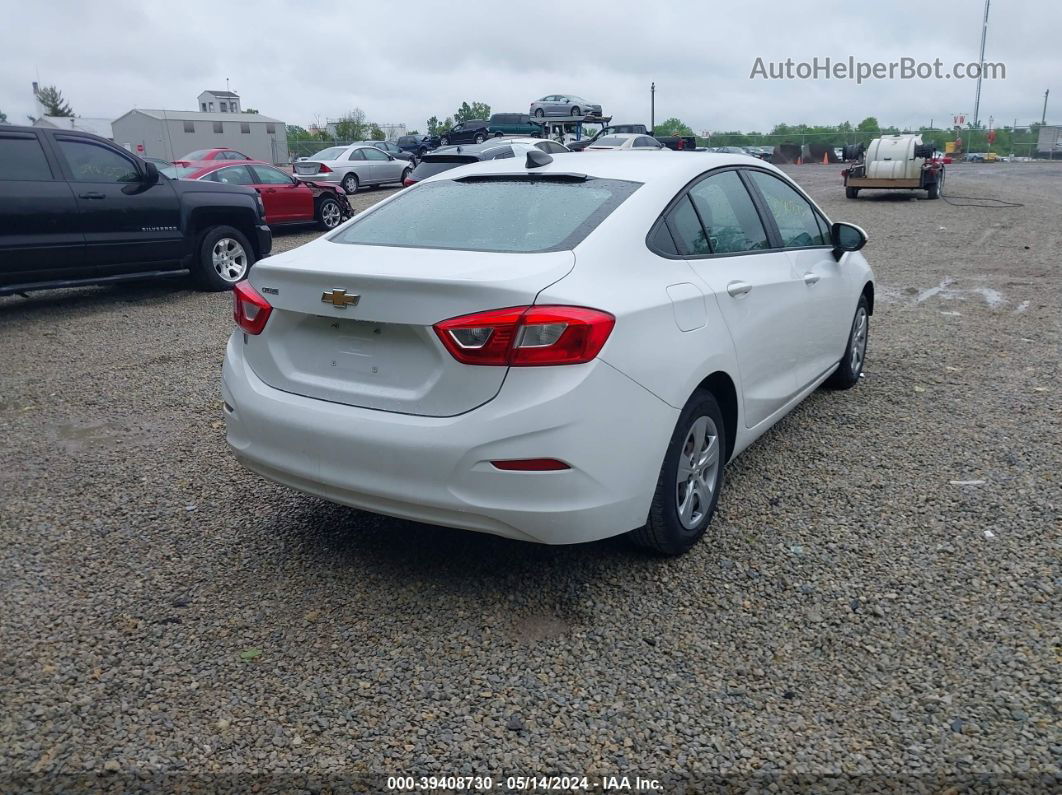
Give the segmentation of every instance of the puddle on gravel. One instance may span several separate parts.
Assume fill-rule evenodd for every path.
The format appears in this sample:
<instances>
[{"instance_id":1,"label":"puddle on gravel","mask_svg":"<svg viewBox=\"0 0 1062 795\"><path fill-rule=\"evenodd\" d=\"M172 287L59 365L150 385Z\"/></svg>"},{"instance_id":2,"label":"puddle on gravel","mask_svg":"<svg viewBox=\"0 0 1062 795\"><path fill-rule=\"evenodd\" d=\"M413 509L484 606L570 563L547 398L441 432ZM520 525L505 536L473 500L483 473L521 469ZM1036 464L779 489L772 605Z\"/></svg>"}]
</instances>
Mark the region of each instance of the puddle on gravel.
<instances>
[{"instance_id":1,"label":"puddle on gravel","mask_svg":"<svg viewBox=\"0 0 1062 795\"><path fill-rule=\"evenodd\" d=\"M70 422L46 425L45 430L64 451L74 453L91 448L112 447L120 443L124 445L152 443L161 438L163 427L155 423L138 420L110 420L96 421L77 420Z\"/></svg>"}]
</instances>

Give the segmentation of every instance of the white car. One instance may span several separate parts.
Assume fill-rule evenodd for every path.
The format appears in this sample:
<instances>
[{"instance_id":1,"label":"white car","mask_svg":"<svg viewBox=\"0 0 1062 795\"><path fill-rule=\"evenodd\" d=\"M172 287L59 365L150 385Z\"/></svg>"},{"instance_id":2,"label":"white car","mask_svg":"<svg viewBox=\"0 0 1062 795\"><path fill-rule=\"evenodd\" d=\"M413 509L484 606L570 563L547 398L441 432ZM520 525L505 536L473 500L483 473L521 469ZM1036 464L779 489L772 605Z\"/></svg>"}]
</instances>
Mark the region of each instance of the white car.
<instances>
[{"instance_id":1,"label":"white car","mask_svg":"<svg viewBox=\"0 0 1062 795\"><path fill-rule=\"evenodd\" d=\"M873 273L860 252L867 236L856 226L834 223L777 168L739 156L690 153L672 159L644 153L615 158L577 152L554 158L534 150L524 157L489 161L450 170L386 199L322 238L259 262L234 292L236 328L227 345L222 386L228 442L243 465L269 479L338 503L399 517L551 544L583 542L629 532L637 542L665 554L681 554L703 535L719 498L724 466L822 383L848 389L861 377L874 301Z\"/></svg>"},{"instance_id":2,"label":"white car","mask_svg":"<svg viewBox=\"0 0 1062 795\"><path fill-rule=\"evenodd\" d=\"M360 143L355 145L330 147L318 152L308 159L300 159L292 166L295 177L340 184L346 193L353 194L362 186L395 183L401 184L412 170L412 165L408 160L396 158L372 144Z\"/></svg>"},{"instance_id":3,"label":"white car","mask_svg":"<svg viewBox=\"0 0 1062 795\"><path fill-rule=\"evenodd\" d=\"M671 151L659 141L648 134L626 133L617 133L601 137L583 151L622 150L654 150Z\"/></svg>"}]
</instances>

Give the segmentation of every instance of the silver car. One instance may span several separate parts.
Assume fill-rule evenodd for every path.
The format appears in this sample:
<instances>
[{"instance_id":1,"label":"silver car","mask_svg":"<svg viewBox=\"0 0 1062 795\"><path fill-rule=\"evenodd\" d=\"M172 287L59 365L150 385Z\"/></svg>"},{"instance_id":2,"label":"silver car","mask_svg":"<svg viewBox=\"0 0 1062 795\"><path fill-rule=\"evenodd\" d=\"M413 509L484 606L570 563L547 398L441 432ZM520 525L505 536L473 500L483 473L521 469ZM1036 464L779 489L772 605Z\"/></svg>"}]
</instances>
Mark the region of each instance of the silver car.
<instances>
[{"instance_id":1,"label":"silver car","mask_svg":"<svg viewBox=\"0 0 1062 795\"><path fill-rule=\"evenodd\" d=\"M575 95L557 94L555 95L548 95L530 104L530 114L535 117L558 116L573 116L577 117L588 115L600 116L602 112L602 106Z\"/></svg>"},{"instance_id":2,"label":"silver car","mask_svg":"<svg viewBox=\"0 0 1062 795\"><path fill-rule=\"evenodd\" d=\"M298 161L293 165L296 177L340 184L347 194L354 194L360 186L394 183L401 184L413 169L407 160L397 158L372 145L359 143L354 145L330 147L319 152L308 159Z\"/></svg>"}]
</instances>

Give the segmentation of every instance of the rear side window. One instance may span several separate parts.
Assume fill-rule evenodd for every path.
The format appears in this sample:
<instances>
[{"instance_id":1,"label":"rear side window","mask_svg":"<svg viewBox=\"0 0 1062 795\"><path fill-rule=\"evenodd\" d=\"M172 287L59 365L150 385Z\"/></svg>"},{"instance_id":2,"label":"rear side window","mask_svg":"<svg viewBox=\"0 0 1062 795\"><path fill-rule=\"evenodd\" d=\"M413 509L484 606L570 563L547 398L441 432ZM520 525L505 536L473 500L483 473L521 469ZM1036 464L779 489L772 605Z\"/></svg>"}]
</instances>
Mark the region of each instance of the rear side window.
<instances>
[{"instance_id":1,"label":"rear side window","mask_svg":"<svg viewBox=\"0 0 1062 795\"><path fill-rule=\"evenodd\" d=\"M792 248L829 245L829 241L822 228L815 212L807 200L791 187L778 178L759 171L749 171L754 184L758 187L779 230L783 247Z\"/></svg>"},{"instance_id":2,"label":"rear side window","mask_svg":"<svg viewBox=\"0 0 1062 795\"><path fill-rule=\"evenodd\" d=\"M53 176L40 143L35 136L0 136L0 180L52 180Z\"/></svg>"},{"instance_id":3,"label":"rear side window","mask_svg":"<svg viewBox=\"0 0 1062 795\"><path fill-rule=\"evenodd\" d=\"M486 177L428 183L409 190L348 226L331 239L336 243L523 253L566 250L578 244L638 187L639 183L617 180L595 179L582 181L539 178Z\"/></svg>"},{"instance_id":4,"label":"rear side window","mask_svg":"<svg viewBox=\"0 0 1062 795\"><path fill-rule=\"evenodd\" d=\"M676 240L681 246L684 254L696 256L711 253L705 231L687 194L680 200L668 215L668 223Z\"/></svg>"},{"instance_id":5,"label":"rear side window","mask_svg":"<svg viewBox=\"0 0 1062 795\"><path fill-rule=\"evenodd\" d=\"M708 240L712 253L732 253L769 248L767 236L754 204L736 171L727 171L707 178L696 184L690 191L690 196L703 224L708 232Z\"/></svg>"},{"instance_id":6,"label":"rear side window","mask_svg":"<svg viewBox=\"0 0 1062 795\"><path fill-rule=\"evenodd\" d=\"M617 147L621 146L628 139L617 136L606 136L599 139L593 144L596 146L606 146Z\"/></svg>"},{"instance_id":7,"label":"rear side window","mask_svg":"<svg viewBox=\"0 0 1062 795\"><path fill-rule=\"evenodd\" d=\"M94 143L61 138L55 139L69 166L73 180L82 182L121 183L136 182L141 178L132 160L107 147Z\"/></svg>"}]
</instances>

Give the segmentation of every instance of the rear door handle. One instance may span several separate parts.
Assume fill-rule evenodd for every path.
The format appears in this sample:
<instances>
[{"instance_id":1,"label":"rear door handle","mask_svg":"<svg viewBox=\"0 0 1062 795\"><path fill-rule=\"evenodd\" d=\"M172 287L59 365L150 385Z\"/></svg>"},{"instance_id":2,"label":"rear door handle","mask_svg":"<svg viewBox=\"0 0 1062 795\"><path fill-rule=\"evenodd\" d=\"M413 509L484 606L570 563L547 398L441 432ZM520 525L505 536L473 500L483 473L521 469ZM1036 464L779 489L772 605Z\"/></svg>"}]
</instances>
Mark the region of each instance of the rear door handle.
<instances>
[{"instance_id":1,"label":"rear door handle","mask_svg":"<svg viewBox=\"0 0 1062 795\"><path fill-rule=\"evenodd\" d=\"M105 199L105 194L98 192L87 192L79 194L79 197L85 199Z\"/></svg>"},{"instance_id":2,"label":"rear door handle","mask_svg":"<svg viewBox=\"0 0 1062 795\"><path fill-rule=\"evenodd\" d=\"M803 279L805 283L810 286L816 284L820 280L821 276L812 272L808 272L803 275Z\"/></svg>"},{"instance_id":3,"label":"rear door handle","mask_svg":"<svg viewBox=\"0 0 1062 795\"><path fill-rule=\"evenodd\" d=\"M752 285L741 281L735 281L728 283L726 288L729 295L736 298L743 296L750 292L752 288Z\"/></svg>"}]
</instances>

